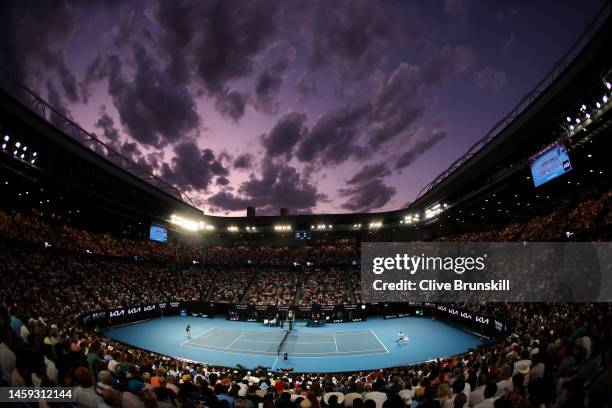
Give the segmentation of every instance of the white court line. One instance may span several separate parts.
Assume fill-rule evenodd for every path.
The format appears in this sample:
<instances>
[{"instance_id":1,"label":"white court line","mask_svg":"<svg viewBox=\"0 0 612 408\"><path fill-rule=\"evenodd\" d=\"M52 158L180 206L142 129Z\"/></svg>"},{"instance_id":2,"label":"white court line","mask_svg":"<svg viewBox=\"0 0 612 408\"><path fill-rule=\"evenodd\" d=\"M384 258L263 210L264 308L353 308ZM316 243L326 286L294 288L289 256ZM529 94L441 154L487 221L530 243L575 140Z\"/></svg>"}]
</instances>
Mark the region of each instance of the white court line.
<instances>
[{"instance_id":1,"label":"white court line","mask_svg":"<svg viewBox=\"0 0 612 408\"><path fill-rule=\"evenodd\" d=\"M375 336L379 343L383 346L387 353L389 353L389 351L384 344L374 332L370 329L369 330L372 334L373 335Z\"/></svg>"},{"instance_id":2,"label":"white court line","mask_svg":"<svg viewBox=\"0 0 612 408\"><path fill-rule=\"evenodd\" d=\"M259 350L240 350L243 352L238 352L226 350L222 348L218 349L211 349L204 347L199 347L188 345L183 345L186 347L201 350L222 352L225 353L245 356L244 352L257 353L259 354L249 354L247 355L254 356L273 357L278 354L275 352L267 352L271 354L260 354L266 352ZM375 351L381 351L377 353L358 354L340 355L335 355L334 358L351 358L363 356L368 356L382 354L388 354L382 349L370 349L366 350L359 350L360 352ZM294 356L292 355L291 359L304 358L318 358L327 354L321 353L308 353L311 354L315 354L312 356ZM347 351L345 352L349 353L352 351ZM230 349L233 350L237 350L239 349ZM300 354L306 354L305 352ZM332 354L337 354L333 352Z\"/></svg>"},{"instance_id":3,"label":"white court line","mask_svg":"<svg viewBox=\"0 0 612 408\"><path fill-rule=\"evenodd\" d=\"M294 342L286 341L282 344L298 344L302 345L302 344L306 345L315 344L334 344L334 342ZM243 339L245 340L241 340L241 342L250 342L263 343L274 344L278 344L278 341L271 342L269 341L257 340Z\"/></svg>"},{"instance_id":4,"label":"white court line","mask_svg":"<svg viewBox=\"0 0 612 408\"><path fill-rule=\"evenodd\" d=\"M337 353L338 351L338 347L336 337L334 333L333 339L334 337L334 341L336 352Z\"/></svg>"},{"instance_id":5,"label":"white court line","mask_svg":"<svg viewBox=\"0 0 612 408\"><path fill-rule=\"evenodd\" d=\"M195 339L215 329L214 327L208 329L194 337L189 338L189 339L184 342L180 344L182 346L189 342L190 342Z\"/></svg>"},{"instance_id":6,"label":"white court line","mask_svg":"<svg viewBox=\"0 0 612 408\"><path fill-rule=\"evenodd\" d=\"M231 348L232 345L239 340L245 335L247 334L245 333L242 334L236 338L225 347L225 349Z\"/></svg>"},{"instance_id":7,"label":"white court line","mask_svg":"<svg viewBox=\"0 0 612 408\"><path fill-rule=\"evenodd\" d=\"M202 349L212 351L217 351L230 353L235 354L243 354L238 352L257 353L271 353L269 354L253 354L256 355L268 355L273 356L276 352L271 351L243 349L234 348L228 349L215 346L203 346L201 347L189 345L184 346L198 349ZM376 349L369 349L351 350L343 351L342 353L364 352L373 351L380 351L383 353L373 353L376 354L387 354L382 349L378 348ZM298 352L293 353L295 354L306 354L315 356L332 355L339 353L340 352L322 352L316 353ZM370 354L351 354L353 357L361 355L372 355ZM342 356L336 356L339 357L344 357Z\"/></svg>"},{"instance_id":8,"label":"white court line","mask_svg":"<svg viewBox=\"0 0 612 408\"><path fill-rule=\"evenodd\" d=\"M312 333L304 333L302 332L294 334L301 336L323 336L327 335L330 336L333 334L340 335L353 334L357 334L370 333L372 330L361 330L359 331L352 331L334 332ZM250 330L230 329L226 328L214 327L215 331L222 331L248 333L255 333L259 335L277 335L284 334L284 332L280 332L272 333L266 331L260 330Z\"/></svg>"}]
</instances>

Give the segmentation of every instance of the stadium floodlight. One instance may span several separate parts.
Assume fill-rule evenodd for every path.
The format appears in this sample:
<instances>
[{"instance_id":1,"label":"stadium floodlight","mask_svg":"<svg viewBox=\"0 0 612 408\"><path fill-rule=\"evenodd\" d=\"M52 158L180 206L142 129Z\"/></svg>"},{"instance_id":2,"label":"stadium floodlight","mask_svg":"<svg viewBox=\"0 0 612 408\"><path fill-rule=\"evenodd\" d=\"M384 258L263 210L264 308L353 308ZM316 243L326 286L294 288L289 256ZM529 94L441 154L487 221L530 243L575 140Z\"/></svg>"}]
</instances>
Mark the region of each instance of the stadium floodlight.
<instances>
[{"instance_id":1,"label":"stadium floodlight","mask_svg":"<svg viewBox=\"0 0 612 408\"><path fill-rule=\"evenodd\" d=\"M353 227L353 229L359 229L363 226L360 224L354 224Z\"/></svg>"},{"instance_id":2,"label":"stadium floodlight","mask_svg":"<svg viewBox=\"0 0 612 408\"><path fill-rule=\"evenodd\" d=\"M374 229L382 227L382 222L380 221L374 221L370 223L369 226L370 229Z\"/></svg>"},{"instance_id":3,"label":"stadium floodlight","mask_svg":"<svg viewBox=\"0 0 612 408\"><path fill-rule=\"evenodd\" d=\"M37 152L33 152L33 157L36 157L37 156Z\"/></svg>"},{"instance_id":4,"label":"stadium floodlight","mask_svg":"<svg viewBox=\"0 0 612 408\"><path fill-rule=\"evenodd\" d=\"M185 218L176 214L172 214L170 218L169 222L190 231L197 231L205 228L205 223L201 221L197 221L192 219Z\"/></svg>"},{"instance_id":5,"label":"stadium floodlight","mask_svg":"<svg viewBox=\"0 0 612 408\"><path fill-rule=\"evenodd\" d=\"M409 215L405 215L402 221L400 221L401 224L405 224L407 225L415 223L419 221L419 215L417 214L407 214Z\"/></svg>"},{"instance_id":6,"label":"stadium floodlight","mask_svg":"<svg viewBox=\"0 0 612 408\"><path fill-rule=\"evenodd\" d=\"M604 104L608 102L608 98L605 94L603 97L603 102Z\"/></svg>"},{"instance_id":7,"label":"stadium floodlight","mask_svg":"<svg viewBox=\"0 0 612 408\"><path fill-rule=\"evenodd\" d=\"M21 154L20 158L23 159L25 158L25 154Z\"/></svg>"},{"instance_id":8,"label":"stadium floodlight","mask_svg":"<svg viewBox=\"0 0 612 408\"><path fill-rule=\"evenodd\" d=\"M583 104L582 103L581 108L580 110L584 112L585 110L586 112L586 106L587 105Z\"/></svg>"},{"instance_id":9,"label":"stadium floodlight","mask_svg":"<svg viewBox=\"0 0 612 408\"><path fill-rule=\"evenodd\" d=\"M580 119L578 118L576 118L575 121L578 125L580 123Z\"/></svg>"},{"instance_id":10,"label":"stadium floodlight","mask_svg":"<svg viewBox=\"0 0 612 408\"><path fill-rule=\"evenodd\" d=\"M13 153L14 156L17 156L18 152L18 150L15 150Z\"/></svg>"},{"instance_id":11,"label":"stadium floodlight","mask_svg":"<svg viewBox=\"0 0 612 408\"><path fill-rule=\"evenodd\" d=\"M606 84L607 89L611 89L612 87L611 83L609 82L604 83Z\"/></svg>"},{"instance_id":12,"label":"stadium floodlight","mask_svg":"<svg viewBox=\"0 0 612 408\"><path fill-rule=\"evenodd\" d=\"M441 213L443 212L443 206L439 203L436 204L430 207L425 210L425 219L429 219L433 218L437 216ZM445 209L447 206L445 203L444 206Z\"/></svg>"},{"instance_id":13,"label":"stadium floodlight","mask_svg":"<svg viewBox=\"0 0 612 408\"><path fill-rule=\"evenodd\" d=\"M6 148L6 143L2 144L2 149L5 150Z\"/></svg>"},{"instance_id":14,"label":"stadium floodlight","mask_svg":"<svg viewBox=\"0 0 612 408\"><path fill-rule=\"evenodd\" d=\"M11 139L10 138L9 135L5 135L4 137L4 141L7 142Z\"/></svg>"},{"instance_id":15,"label":"stadium floodlight","mask_svg":"<svg viewBox=\"0 0 612 408\"><path fill-rule=\"evenodd\" d=\"M22 145L21 144L18 140L15 144L15 147L18 148Z\"/></svg>"},{"instance_id":16,"label":"stadium floodlight","mask_svg":"<svg viewBox=\"0 0 612 408\"><path fill-rule=\"evenodd\" d=\"M239 230L240 229L236 226L228 226L227 229L228 231L233 232L238 232Z\"/></svg>"},{"instance_id":17,"label":"stadium floodlight","mask_svg":"<svg viewBox=\"0 0 612 408\"><path fill-rule=\"evenodd\" d=\"M572 125L570 125L570 130L574 131L572 130L574 130L574 126Z\"/></svg>"},{"instance_id":18,"label":"stadium floodlight","mask_svg":"<svg viewBox=\"0 0 612 408\"><path fill-rule=\"evenodd\" d=\"M279 231L283 232L285 231L289 231L292 229L291 225L287 225L281 224L283 225L275 225L274 228L275 231Z\"/></svg>"},{"instance_id":19,"label":"stadium floodlight","mask_svg":"<svg viewBox=\"0 0 612 408\"><path fill-rule=\"evenodd\" d=\"M588 113L586 113L586 118L589 119L591 118L591 115Z\"/></svg>"},{"instance_id":20,"label":"stadium floodlight","mask_svg":"<svg viewBox=\"0 0 612 408\"><path fill-rule=\"evenodd\" d=\"M566 118L567 122L571 122L571 119L568 115Z\"/></svg>"},{"instance_id":21,"label":"stadium floodlight","mask_svg":"<svg viewBox=\"0 0 612 408\"><path fill-rule=\"evenodd\" d=\"M596 106L599 110L601 108L601 104L598 102L596 102Z\"/></svg>"}]
</instances>

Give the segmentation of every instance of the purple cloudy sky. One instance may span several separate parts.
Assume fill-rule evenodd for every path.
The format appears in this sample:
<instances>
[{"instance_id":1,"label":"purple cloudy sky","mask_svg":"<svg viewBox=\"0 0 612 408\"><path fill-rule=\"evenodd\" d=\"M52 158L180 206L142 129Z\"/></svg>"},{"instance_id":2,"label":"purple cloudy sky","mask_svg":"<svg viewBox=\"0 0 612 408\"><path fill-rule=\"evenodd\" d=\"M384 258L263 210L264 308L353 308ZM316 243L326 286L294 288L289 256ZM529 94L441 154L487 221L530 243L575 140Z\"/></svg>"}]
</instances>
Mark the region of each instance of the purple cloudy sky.
<instances>
[{"instance_id":1,"label":"purple cloudy sky","mask_svg":"<svg viewBox=\"0 0 612 408\"><path fill-rule=\"evenodd\" d=\"M242 215L249 204L258 208L258 214L276 213L281 206L294 212L358 212L398 209L414 199L418 191L478 139L536 83L585 28L601 1L491 1L479 0L381 1L226 0L222 1L30 1L3 2L0 17L0 63L83 126L116 149L186 192L206 213Z\"/></svg>"}]
</instances>

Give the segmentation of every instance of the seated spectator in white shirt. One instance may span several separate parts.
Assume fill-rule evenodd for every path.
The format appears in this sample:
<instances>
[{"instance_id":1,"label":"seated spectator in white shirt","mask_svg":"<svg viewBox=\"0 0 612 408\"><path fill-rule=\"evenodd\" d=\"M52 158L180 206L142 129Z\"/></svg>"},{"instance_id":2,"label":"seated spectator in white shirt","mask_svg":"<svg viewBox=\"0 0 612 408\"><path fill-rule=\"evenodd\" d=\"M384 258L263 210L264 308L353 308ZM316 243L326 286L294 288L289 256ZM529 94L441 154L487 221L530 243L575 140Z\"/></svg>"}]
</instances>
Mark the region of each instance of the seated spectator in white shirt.
<instances>
[{"instance_id":1,"label":"seated spectator in white shirt","mask_svg":"<svg viewBox=\"0 0 612 408\"><path fill-rule=\"evenodd\" d=\"M476 388L470 393L469 404L470 408L484 400L484 390L488 382L488 377L486 373L481 373L478 377L477 384Z\"/></svg>"},{"instance_id":2,"label":"seated spectator in white shirt","mask_svg":"<svg viewBox=\"0 0 612 408\"><path fill-rule=\"evenodd\" d=\"M496 399L497 386L495 382L489 382L485 388L484 393L484 397L485 399L481 402L475 405L474 408L494 408L494 403Z\"/></svg>"}]
</instances>

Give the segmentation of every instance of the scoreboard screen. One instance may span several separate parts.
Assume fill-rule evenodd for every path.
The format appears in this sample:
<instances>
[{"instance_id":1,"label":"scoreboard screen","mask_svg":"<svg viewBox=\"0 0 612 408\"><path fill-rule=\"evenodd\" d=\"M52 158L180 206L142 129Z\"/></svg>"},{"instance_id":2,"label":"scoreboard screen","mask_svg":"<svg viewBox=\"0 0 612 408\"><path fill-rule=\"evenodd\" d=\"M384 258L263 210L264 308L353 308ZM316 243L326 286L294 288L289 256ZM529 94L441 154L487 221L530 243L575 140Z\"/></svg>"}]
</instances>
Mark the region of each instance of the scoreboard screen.
<instances>
[{"instance_id":1,"label":"scoreboard screen","mask_svg":"<svg viewBox=\"0 0 612 408\"><path fill-rule=\"evenodd\" d=\"M296 230L294 236L296 240L310 240L311 238L311 233L310 231L302 230Z\"/></svg>"},{"instance_id":2,"label":"scoreboard screen","mask_svg":"<svg viewBox=\"0 0 612 408\"><path fill-rule=\"evenodd\" d=\"M572 170L572 168L568 153L562 140L557 140L556 142L548 146L544 149L533 156L529 158L529 163L535 188L551 180Z\"/></svg>"},{"instance_id":3,"label":"scoreboard screen","mask_svg":"<svg viewBox=\"0 0 612 408\"><path fill-rule=\"evenodd\" d=\"M151 225L149 239L155 241L165 243L167 242L167 229L164 227L156 225Z\"/></svg>"}]
</instances>

